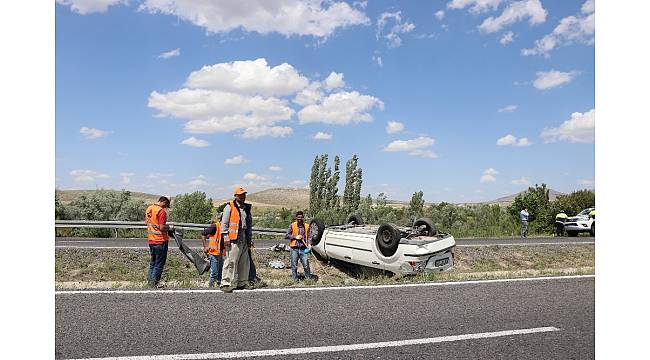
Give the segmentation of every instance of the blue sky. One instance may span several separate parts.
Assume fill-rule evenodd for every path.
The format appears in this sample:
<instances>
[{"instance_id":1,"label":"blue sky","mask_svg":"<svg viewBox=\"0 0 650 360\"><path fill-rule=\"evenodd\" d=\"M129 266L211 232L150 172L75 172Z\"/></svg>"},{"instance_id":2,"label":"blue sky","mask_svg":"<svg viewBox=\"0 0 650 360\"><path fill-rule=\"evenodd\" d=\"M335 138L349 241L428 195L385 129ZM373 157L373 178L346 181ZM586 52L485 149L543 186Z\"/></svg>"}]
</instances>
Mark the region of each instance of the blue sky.
<instances>
[{"instance_id":1,"label":"blue sky","mask_svg":"<svg viewBox=\"0 0 650 360\"><path fill-rule=\"evenodd\" d=\"M315 154L341 155L343 161L358 153L364 173L363 194L385 192L392 199L408 200L414 191L423 190L427 201L473 202L491 200L542 182L561 192L594 187L594 90L593 1L486 0L334 2L284 0L223 3L192 1L61 0L56 7L56 185L59 189L121 188L158 194L174 194L200 190L215 198L229 198L233 184L243 184L253 191L279 186L306 187Z\"/></svg>"}]
</instances>

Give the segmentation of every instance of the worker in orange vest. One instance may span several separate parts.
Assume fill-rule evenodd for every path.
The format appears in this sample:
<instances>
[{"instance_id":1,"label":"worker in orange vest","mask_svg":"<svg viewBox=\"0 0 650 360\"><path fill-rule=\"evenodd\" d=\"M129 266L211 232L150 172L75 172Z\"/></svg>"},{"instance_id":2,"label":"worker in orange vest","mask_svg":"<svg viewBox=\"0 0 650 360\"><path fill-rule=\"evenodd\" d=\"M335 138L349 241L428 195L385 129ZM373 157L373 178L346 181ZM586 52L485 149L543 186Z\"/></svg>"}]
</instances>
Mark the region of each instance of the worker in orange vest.
<instances>
[{"instance_id":1,"label":"worker in orange vest","mask_svg":"<svg viewBox=\"0 0 650 360\"><path fill-rule=\"evenodd\" d=\"M252 244L252 222L251 205L245 203L247 191L242 187L238 185L234 191L234 200L230 201L223 210L221 221L221 229L222 239L226 253L226 258L224 262L221 288L224 293L231 293L233 288L240 289L245 289L249 288L248 281L250 266L250 262L249 249Z\"/></svg>"},{"instance_id":2,"label":"worker in orange vest","mask_svg":"<svg viewBox=\"0 0 650 360\"><path fill-rule=\"evenodd\" d=\"M286 239L289 240L291 267L292 277L294 281L298 281L297 266L298 258L300 258L304 272L305 279L310 279L311 277L309 262L309 253L311 250L310 246L309 225L304 222L304 215L303 211L298 211L296 214L296 220L290 226L285 236Z\"/></svg>"},{"instance_id":3,"label":"worker in orange vest","mask_svg":"<svg viewBox=\"0 0 650 360\"><path fill-rule=\"evenodd\" d=\"M166 225L167 219L166 209L170 207L170 196L161 196L156 203L151 205L146 209L145 216L145 221L147 225L147 235L151 258L148 276L148 285L151 287L161 287L159 284L166 261L168 249L168 243L169 237L167 232L170 230L173 231L175 227Z\"/></svg>"},{"instance_id":4,"label":"worker in orange vest","mask_svg":"<svg viewBox=\"0 0 650 360\"><path fill-rule=\"evenodd\" d=\"M211 270L209 280L208 287L214 287L215 281L219 287L221 283L222 277L222 270L224 258L223 257L223 253L225 253L221 239L221 223L220 225L221 214L216 214L215 219L211 225L203 230L201 238L203 243L204 251L208 256L210 263ZM206 239L209 239L208 243L206 245Z\"/></svg>"}]
</instances>

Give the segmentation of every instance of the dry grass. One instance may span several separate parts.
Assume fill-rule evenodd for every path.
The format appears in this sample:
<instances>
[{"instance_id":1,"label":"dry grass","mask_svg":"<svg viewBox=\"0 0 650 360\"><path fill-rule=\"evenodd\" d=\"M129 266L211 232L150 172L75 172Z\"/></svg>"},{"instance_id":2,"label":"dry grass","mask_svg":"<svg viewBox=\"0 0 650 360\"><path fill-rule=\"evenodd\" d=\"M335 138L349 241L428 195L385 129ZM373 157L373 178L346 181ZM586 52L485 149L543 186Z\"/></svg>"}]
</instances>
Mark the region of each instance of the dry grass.
<instances>
[{"instance_id":1,"label":"dry grass","mask_svg":"<svg viewBox=\"0 0 650 360\"><path fill-rule=\"evenodd\" d=\"M498 247L456 248L456 264L452 270L442 273L402 276L362 267L347 266L342 263L330 264L319 262L312 256L310 263L312 272L318 275L318 281L305 281L296 284L291 280L288 252L258 251L255 256L259 276L271 287L277 288L301 286L331 286L408 283L426 281L451 281L558 275L594 274L594 245L564 245L560 246ZM141 288L145 286L149 257L147 250L108 249L104 250L88 249L60 249L56 252L55 275L57 289L82 288ZM177 251L173 250L169 254L163 277L165 284L172 288L206 288L208 275L199 276L193 266ZM281 260L288 267L284 269L272 269L267 264L273 260ZM299 272L303 271L299 264Z\"/></svg>"}]
</instances>

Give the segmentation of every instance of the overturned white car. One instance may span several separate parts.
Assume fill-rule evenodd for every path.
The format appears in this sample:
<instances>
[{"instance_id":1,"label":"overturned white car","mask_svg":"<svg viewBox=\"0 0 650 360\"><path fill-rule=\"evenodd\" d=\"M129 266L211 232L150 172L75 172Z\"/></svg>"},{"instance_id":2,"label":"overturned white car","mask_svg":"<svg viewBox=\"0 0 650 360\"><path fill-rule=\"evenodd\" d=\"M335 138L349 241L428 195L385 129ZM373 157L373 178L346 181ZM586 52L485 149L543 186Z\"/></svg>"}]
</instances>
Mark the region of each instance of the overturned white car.
<instances>
[{"instance_id":1,"label":"overturned white car","mask_svg":"<svg viewBox=\"0 0 650 360\"><path fill-rule=\"evenodd\" d=\"M358 216L350 216L347 225L325 227L321 220L315 218L310 224L312 248L317 254L326 259L332 258L351 263L403 274L412 274L422 272L437 272L444 271L452 267L454 263L454 255L455 239L451 234L438 233L432 221L426 218L417 219L412 227L399 227L393 224L371 225L364 225L362 219Z\"/></svg>"}]
</instances>

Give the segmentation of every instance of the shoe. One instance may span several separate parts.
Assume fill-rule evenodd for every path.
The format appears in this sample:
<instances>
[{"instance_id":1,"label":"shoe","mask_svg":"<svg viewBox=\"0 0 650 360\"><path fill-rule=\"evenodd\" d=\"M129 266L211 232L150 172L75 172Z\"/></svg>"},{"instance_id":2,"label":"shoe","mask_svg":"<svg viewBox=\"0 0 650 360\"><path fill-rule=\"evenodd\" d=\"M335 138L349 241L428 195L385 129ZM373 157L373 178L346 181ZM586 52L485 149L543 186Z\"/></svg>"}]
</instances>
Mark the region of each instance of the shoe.
<instances>
[{"instance_id":1,"label":"shoe","mask_svg":"<svg viewBox=\"0 0 650 360\"><path fill-rule=\"evenodd\" d=\"M230 286L224 286L220 288L222 292L227 293L232 293L233 291L232 287Z\"/></svg>"},{"instance_id":2,"label":"shoe","mask_svg":"<svg viewBox=\"0 0 650 360\"><path fill-rule=\"evenodd\" d=\"M248 290L252 289L248 284L244 284L244 285L239 286L234 289L238 290Z\"/></svg>"},{"instance_id":3,"label":"shoe","mask_svg":"<svg viewBox=\"0 0 650 360\"><path fill-rule=\"evenodd\" d=\"M161 283L157 284L155 287L158 289L161 289L167 287L163 284L159 284Z\"/></svg>"}]
</instances>

